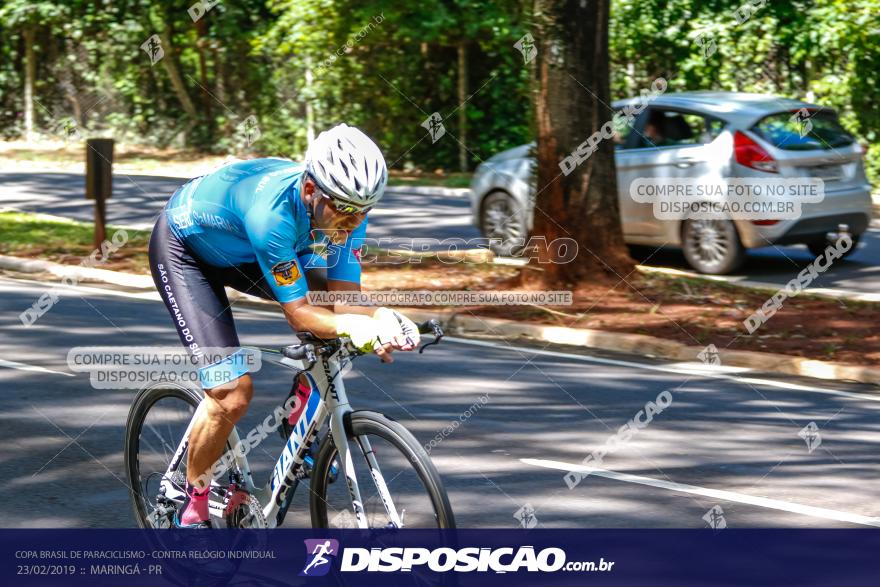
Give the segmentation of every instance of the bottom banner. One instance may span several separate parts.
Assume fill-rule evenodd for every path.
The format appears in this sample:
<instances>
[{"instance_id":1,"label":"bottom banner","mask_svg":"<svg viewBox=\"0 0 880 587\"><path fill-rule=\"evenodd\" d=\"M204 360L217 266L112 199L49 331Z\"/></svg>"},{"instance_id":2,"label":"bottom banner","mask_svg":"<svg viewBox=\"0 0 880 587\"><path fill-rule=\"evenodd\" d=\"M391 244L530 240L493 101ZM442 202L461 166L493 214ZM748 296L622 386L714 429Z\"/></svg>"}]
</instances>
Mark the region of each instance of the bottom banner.
<instances>
[{"instance_id":1,"label":"bottom banner","mask_svg":"<svg viewBox=\"0 0 880 587\"><path fill-rule=\"evenodd\" d=\"M721 530L606 530L544 529L522 530L496 529L443 531L435 530L175 530L155 531L110 529L0 530L1 577L13 585L324 585L505 585L750 585L871 585L880 577L880 530L727 529Z\"/></svg>"}]
</instances>

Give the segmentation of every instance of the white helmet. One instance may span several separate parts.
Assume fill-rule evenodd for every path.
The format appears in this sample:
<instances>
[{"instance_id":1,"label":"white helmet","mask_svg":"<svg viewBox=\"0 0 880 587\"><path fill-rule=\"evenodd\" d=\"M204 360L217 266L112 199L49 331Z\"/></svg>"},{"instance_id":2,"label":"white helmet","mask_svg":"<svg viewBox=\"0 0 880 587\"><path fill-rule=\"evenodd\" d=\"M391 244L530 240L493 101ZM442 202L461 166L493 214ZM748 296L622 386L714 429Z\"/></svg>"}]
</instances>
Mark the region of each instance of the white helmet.
<instances>
[{"instance_id":1,"label":"white helmet","mask_svg":"<svg viewBox=\"0 0 880 587\"><path fill-rule=\"evenodd\" d=\"M360 130L343 123L321 133L309 146L305 156L306 170L319 186L334 202L349 207L354 211L359 211L373 206L383 195L388 175L385 159L376 144Z\"/></svg>"}]
</instances>

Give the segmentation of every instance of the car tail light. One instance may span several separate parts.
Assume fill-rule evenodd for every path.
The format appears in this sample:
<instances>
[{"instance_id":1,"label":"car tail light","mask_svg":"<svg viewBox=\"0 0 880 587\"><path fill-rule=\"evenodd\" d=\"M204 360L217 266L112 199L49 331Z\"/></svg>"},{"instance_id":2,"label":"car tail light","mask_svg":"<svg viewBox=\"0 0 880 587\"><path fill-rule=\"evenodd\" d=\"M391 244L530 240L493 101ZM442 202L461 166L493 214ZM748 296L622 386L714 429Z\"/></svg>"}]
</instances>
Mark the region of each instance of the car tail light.
<instances>
[{"instance_id":1,"label":"car tail light","mask_svg":"<svg viewBox=\"0 0 880 587\"><path fill-rule=\"evenodd\" d=\"M761 171L774 173L778 173L778 167L776 162L770 154L755 141L740 131L737 131L734 136L734 141L735 159L741 165Z\"/></svg>"},{"instance_id":2,"label":"car tail light","mask_svg":"<svg viewBox=\"0 0 880 587\"><path fill-rule=\"evenodd\" d=\"M753 224L757 226L771 226L776 224L780 222L779 220L753 220L752 223Z\"/></svg>"}]
</instances>

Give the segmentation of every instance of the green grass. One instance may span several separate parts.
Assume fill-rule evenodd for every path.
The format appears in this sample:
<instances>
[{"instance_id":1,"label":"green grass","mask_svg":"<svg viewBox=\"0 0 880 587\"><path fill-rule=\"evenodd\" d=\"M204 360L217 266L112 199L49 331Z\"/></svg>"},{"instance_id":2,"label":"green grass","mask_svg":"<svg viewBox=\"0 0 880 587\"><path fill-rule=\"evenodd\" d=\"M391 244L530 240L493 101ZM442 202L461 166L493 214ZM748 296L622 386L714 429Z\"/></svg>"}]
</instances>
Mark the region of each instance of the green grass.
<instances>
[{"instance_id":1,"label":"green grass","mask_svg":"<svg viewBox=\"0 0 880 587\"><path fill-rule=\"evenodd\" d=\"M443 176L430 174L422 175L401 175L403 176L392 175L389 179L389 186L435 186L451 188L468 188L470 184L472 177L471 173L451 173Z\"/></svg>"},{"instance_id":2,"label":"green grass","mask_svg":"<svg viewBox=\"0 0 880 587\"><path fill-rule=\"evenodd\" d=\"M94 252L93 237L93 226L90 224L51 218L35 214L16 212L0 212L0 254L37 258L76 264ZM148 266L146 258L149 235L148 231L125 230L127 239L124 245L114 252L104 266L108 268L145 271ZM108 241L118 229L108 225L106 232ZM120 235L115 242L122 241Z\"/></svg>"},{"instance_id":3,"label":"green grass","mask_svg":"<svg viewBox=\"0 0 880 587\"><path fill-rule=\"evenodd\" d=\"M16 149L7 154L7 156L18 160L37 162L64 163L82 162L84 159L84 153L74 153L62 150L54 151L39 150L22 148L23 149Z\"/></svg>"}]
</instances>

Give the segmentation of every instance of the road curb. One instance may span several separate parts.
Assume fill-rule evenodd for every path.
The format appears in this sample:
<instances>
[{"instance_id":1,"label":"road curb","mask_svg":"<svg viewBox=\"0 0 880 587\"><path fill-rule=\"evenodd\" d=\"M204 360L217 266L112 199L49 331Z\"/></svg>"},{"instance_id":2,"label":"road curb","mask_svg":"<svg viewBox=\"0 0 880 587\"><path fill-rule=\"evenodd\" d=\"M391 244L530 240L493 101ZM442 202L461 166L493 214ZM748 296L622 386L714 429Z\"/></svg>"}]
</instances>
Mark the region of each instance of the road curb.
<instances>
[{"instance_id":1,"label":"road curb","mask_svg":"<svg viewBox=\"0 0 880 587\"><path fill-rule=\"evenodd\" d=\"M63 279L75 282L86 280L99 281L116 285L140 289L154 289L153 279L149 276L75 265L67 265L44 260L26 259L10 256L0 255L0 268L25 273L49 273Z\"/></svg>"},{"instance_id":2,"label":"road curb","mask_svg":"<svg viewBox=\"0 0 880 587\"><path fill-rule=\"evenodd\" d=\"M525 339L553 344L590 348L679 361L696 362L704 348L641 334L618 333L593 329L531 324L510 320L469 315L454 311L417 308L400 308L416 322L437 318L449 334L499 336L504 338ZM721 365L731 367L744 367L757 371L832 380L845 380L880 385L880 368L859 366L769 353L720 349L718 353ZM101 269L67 265L41 260L32 260L0 255L0 268L27 273L47 273L76 282L83 280L96 281L143 290L153 290L152 277ZM245 301L260 306L276 306L273 302L229 290L230 299Z\"/></svg>"},{"instance_id":3,"label":"road curb","mask_svg":"<svg viewBox=\"0 0 880 587\"><path fill-rule=\"evenodd\" d=\"M418 263L424 260L436 260L442 263L451 264L466 262L478 264L485 264L492 263L496 258L493 252L487 248L478 248L466 249L415 251L407 249L379 248L374 248L367 245L362 253L363 257L370 258L374 255L377 261L393 264L400 264L405 261Z\"/></svg>"},{"instance_id":4,"label":"road curb","mask_svg":"<svg viewBox=\"0 0 880 587\"><path fill-rule=\"evenodd\" d=\"M705 348L640 334L618 333L591 329L529 324L510 320L464 315L451 311L432 311L415 308L401 309L418 322L436 317L451 334L482 334L513 338L524 338L555 344L592 348L688 362L700 361L698 356ZM770 353L719 349L718 353L721 365L729 367L745 367L756 371L834 380L845 380L880 385L880 368L868 367Z\"/></svg>"}]
</instances>

